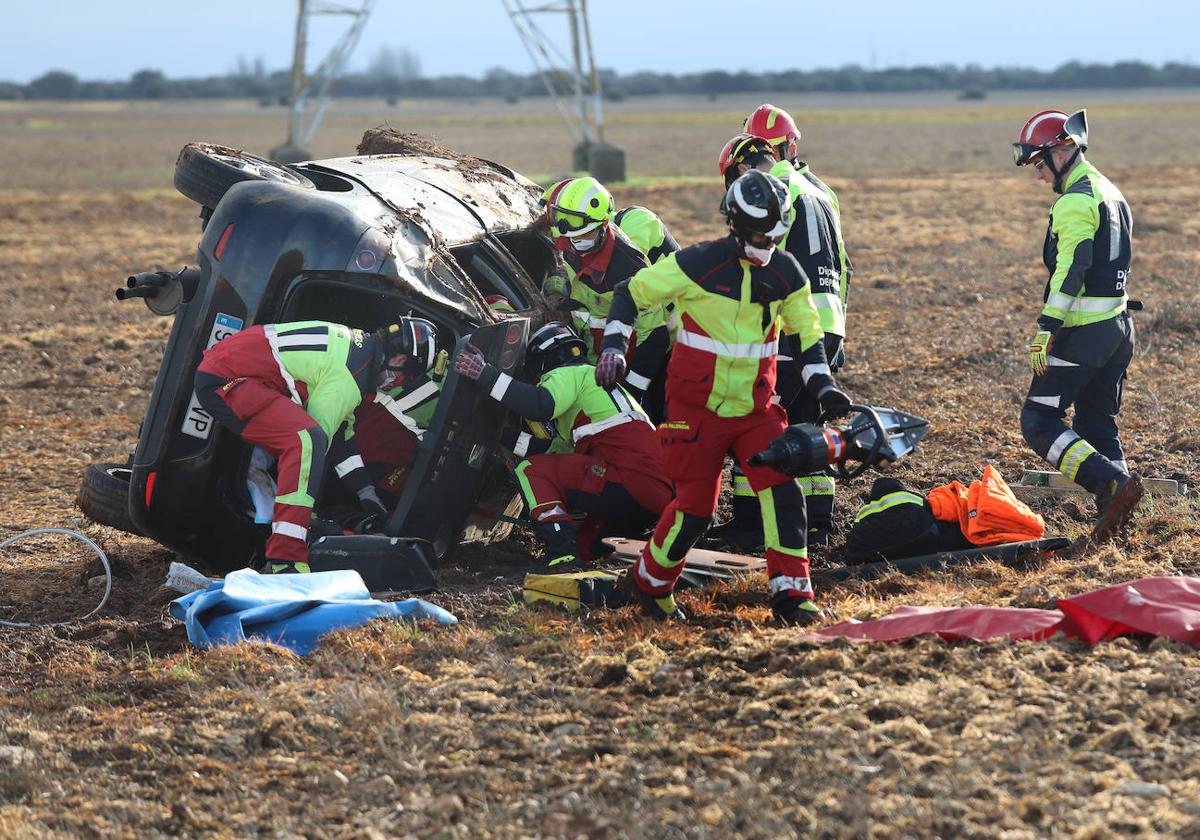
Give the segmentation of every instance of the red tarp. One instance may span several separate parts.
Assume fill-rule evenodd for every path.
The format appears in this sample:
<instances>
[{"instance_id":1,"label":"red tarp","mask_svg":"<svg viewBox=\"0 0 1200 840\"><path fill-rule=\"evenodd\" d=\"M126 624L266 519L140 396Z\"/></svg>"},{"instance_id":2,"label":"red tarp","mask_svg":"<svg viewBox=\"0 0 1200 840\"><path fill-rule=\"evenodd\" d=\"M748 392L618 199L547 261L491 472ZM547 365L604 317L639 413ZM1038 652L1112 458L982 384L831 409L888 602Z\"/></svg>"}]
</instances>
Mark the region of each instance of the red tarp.
<instances>
[{"instance_id":1,"label":"red tarp","mask_svg":"<svg viewBox=\"0 0 1200 840\"><path fill-rule=\"evenodd\" d=\"M1085 640L1090 644L1132 633L1163 636L1200 647L1200 579L1184 577L1145 578L1057 601L1059 610L976 607L943 608L927 607L902 607L884 618L863 622L852 620L840 623L806 635L805 639L821 642L836 638L876 641L893 641L931 634L950 639L962 638L983 641L991 639L1040 640L1061 631L1070 637Z\"/></svg>"}]
</instances>

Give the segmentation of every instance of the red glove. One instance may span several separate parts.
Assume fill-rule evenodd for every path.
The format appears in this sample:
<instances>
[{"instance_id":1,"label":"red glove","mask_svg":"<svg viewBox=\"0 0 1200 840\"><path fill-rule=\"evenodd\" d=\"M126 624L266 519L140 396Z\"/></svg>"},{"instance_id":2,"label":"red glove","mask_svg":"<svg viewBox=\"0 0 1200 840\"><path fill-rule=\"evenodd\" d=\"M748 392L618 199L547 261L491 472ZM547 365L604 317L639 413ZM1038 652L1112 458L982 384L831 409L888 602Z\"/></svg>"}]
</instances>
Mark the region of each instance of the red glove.
<instances>
[{"instance_id":1,"label":"red glove","mask_svg":"<svg viewBox=\"0 0 1200 840\"><path fill-rule=\"evenodd\" d=\"M627 366L624 354L615 348L608 348L602 351L596 364L595 380L598 385L606 389L611 389L617 386L625 377Z\"/></svg>"},{"instance_id":2,"label":"red glove","mask_svg":"<svg viewBox=\"0 0 1200 840\"><path fill-rule=\"evenodd\" d=\"M486 359L481 351L473 345L469 344L458 353L454 361L454 369L456 373L472 380L478 380L487 365Z\"/></svg>"}]
</instances>

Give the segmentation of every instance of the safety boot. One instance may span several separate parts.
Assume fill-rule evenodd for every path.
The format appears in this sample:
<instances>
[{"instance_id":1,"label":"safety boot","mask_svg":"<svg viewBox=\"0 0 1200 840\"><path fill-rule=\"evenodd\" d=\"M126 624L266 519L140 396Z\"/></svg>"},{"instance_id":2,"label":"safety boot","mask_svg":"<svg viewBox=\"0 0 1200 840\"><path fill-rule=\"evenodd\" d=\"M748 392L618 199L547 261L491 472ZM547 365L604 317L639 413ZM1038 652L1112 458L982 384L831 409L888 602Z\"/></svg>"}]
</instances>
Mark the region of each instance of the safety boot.
<instances>
[{"instance_id":1,"label":"safety boot","mask_svg":"<svg viewBox=\"0 0 1200 840\"><path fill-rule=\"evenodd\" d=\"M1127 526L1137 505L1145 494L1144 485L1139 474L1134 473L1110 481L1096 497L1098 519L1091 535L1091 541L1098 544L1109 539Z\"/></svg>"},{"instance_id":2,"label":"safety boot","mask_svg":"<svg viewBox=\"0 0 1200 840\"><path fill-rule=\"evenodd\" d=\"M654 596L644 592L637 583L635 577L635 570L631 568L623 573L617 580L617 588L625 592L629 597L630 602L637 606L643 614L658 621L664 621L683 622L687 620L686 614L678 607L671 591L662 596Z\"/></svg>"},{"instance_id":3,"label":"safety boot","mask_svg":"<svg viewBox=\"0 0 1200 840\"><path fill-rule=\"evenodd\" d=\"M711 550L723 551L742 554L761 554L765 549L765 539L762 531L750 531L739 527L735 519L724 524L708 530L700 543L701 547Z\"/></svg>"},{"instance_id":4,"label":"safety boot","mask_svg":"<svg viewBox=\"0 0 1200 840\"><path fill-rule=\"evenodd\" d=\"M804 598L781 592L773 596L771 600L771 607L773 616L778 623L788 626L804 626L816 623L824 618L825 614L815 603L811 598Z\"/></svg>"},{"instance_id":5,"label":"safety boot","mask_svg":"<svg viewBox=\"0 0 1200 840\"><path fill-rule=\"evenodd\" d=\"M269 574L307 574L311 573L311 569L308 563L304 562L280 561L272 560L268 559L265 571Z\"/></svg>"}]
</instances>

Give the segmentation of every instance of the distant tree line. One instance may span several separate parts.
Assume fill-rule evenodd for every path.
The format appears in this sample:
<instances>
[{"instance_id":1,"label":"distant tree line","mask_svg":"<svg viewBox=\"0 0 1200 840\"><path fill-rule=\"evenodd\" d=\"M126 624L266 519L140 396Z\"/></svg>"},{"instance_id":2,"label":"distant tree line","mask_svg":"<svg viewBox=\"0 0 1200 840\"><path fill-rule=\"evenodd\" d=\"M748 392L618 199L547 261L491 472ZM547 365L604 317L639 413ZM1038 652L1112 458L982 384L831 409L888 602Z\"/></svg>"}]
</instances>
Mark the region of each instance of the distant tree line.
<instances>
[{"instance_id":1,"label":"distant tree line","mask_svg":"<svg viewBox=\"0 0 1200 840\"><path fill-rule=\"evenodd\" d=\"M601 71L601 88L609 99L658 94L693 94L712 95L753 92L887 92L945 90L969 92L977 97L990 90L1069 88L1200 87L1200 65L1169 62L1160 66L1126 60L1110 64L1067 63L1053 70L944 65L868 69L854 64L835 69L765 73L713 71L687 74L644 72L620 74L610 70ZM261 61L243 61L223 76L170 79L158 70L144 68L123 81L83 80L66 71L52 70L26 84L0 81L0 99L59 100L255 98L265 103L286 102L290 93L290 71L265 72ZM378 54L364 71L345 74L336 83L335 95L353 97L498 97L510 100L546 95L546 87L539 75L515 73L495 67L479 77L459 76L422 77L416 58L406 50ZM571 80L564 72L553 79L553 86L566 92Z\"/></svg>"}]
</instances>

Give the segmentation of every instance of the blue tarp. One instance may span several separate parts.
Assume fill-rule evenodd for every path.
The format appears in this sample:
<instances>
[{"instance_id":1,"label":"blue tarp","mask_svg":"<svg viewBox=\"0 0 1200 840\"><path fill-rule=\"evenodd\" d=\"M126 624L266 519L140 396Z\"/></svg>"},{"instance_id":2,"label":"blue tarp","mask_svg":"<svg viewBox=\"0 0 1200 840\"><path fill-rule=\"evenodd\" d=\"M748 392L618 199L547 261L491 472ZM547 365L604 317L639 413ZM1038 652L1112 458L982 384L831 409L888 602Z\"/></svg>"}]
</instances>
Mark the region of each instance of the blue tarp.
<instances>
[{"instance_id":1,"label":"blue tarp","mask_svg":"<svg viewBox=\"0 0 1200 840\"><path fill-rule=\"evenodd\" d=\"M231 573L203 590L190 593L173 601L170 606L171 615L185 623L189 641L200 647L237 643L252 638L273 642L302 654L310 653L323 635L337 629L357 627L374 618L409 620L432 619L440 625L457 625L457 618L446 610L415 597L395 603L373 600L357 571L347 570L305 574L261 575L251 569L242 569Z\"/></svg>"}]
</instances>

